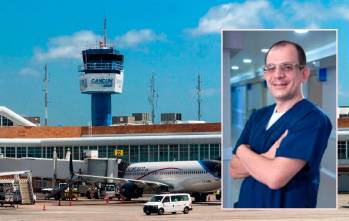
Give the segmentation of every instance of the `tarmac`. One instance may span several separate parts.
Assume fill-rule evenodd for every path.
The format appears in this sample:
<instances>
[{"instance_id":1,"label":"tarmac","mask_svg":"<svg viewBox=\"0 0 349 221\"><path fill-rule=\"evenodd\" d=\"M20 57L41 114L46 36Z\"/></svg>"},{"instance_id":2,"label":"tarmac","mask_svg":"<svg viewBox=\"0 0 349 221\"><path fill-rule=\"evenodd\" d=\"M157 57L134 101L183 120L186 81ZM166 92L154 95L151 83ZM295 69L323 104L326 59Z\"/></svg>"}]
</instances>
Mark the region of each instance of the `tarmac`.
<instances>
[{"instance_id":1,"label":"tarmac","mask_svg":"<svg viewBox=\"0 0 349 221\"><path fill-rule=\"evenodd\" d=\"M347 221L349 218L349 207L347 208L349 200L349 194L340 194L338 198L338 209L286 209L264 210L222 210L221 206L218 202L214 202L197 204L193 204L193 210L188 214L179 213L177 214L168 214L161 216L155 214L147 216L142 212L144 200L134 200L130 202L95 200L80 199L77 201L61 201L61 206L58 206L58 201L50 200L40 200L34 205L19 205L18 208L8 207L0 207L0 220L12 220L23 221L32 220L39 221L43 220L47 221L54 220L81 220L85 221L108 220L140 220L144 221L159 220L199 220L203 221L208 220L212 221L217 220L271 220L275 221L280 220L343 220Z\"/></svg>"}]
</instances>

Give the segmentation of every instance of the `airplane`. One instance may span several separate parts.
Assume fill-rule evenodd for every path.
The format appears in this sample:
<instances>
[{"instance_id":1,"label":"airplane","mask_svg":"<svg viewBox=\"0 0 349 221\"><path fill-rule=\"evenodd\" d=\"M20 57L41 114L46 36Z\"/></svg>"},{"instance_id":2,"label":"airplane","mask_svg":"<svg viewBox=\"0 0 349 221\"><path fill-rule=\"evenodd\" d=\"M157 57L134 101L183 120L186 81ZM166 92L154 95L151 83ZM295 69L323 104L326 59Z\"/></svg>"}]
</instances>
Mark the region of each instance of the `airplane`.
<instances>
[{"instance_id":1,"label":"airplane","mask_svg":"<svg viewBox=\"0 0 349 221\"><path fill-rule=\"evenodd\" d=\"M220 189L221 183L221 162L217 160L180 161L160 162L152 162L134 163L129 165L125 164L119 164L119 177L113 177L99 176L77 173L74 172L72 160L72 156L70 153L70 162L69 167L71 176L69 181L67 187L72 184L78 181L108 182L112 182L116 184L119 190L121 196L125 199L140 198L145 190L151 190L157 193L164 192L183 192L190 193L194 197L196 202L205 201L208 194Z\"/></svg>"}]
</instances>

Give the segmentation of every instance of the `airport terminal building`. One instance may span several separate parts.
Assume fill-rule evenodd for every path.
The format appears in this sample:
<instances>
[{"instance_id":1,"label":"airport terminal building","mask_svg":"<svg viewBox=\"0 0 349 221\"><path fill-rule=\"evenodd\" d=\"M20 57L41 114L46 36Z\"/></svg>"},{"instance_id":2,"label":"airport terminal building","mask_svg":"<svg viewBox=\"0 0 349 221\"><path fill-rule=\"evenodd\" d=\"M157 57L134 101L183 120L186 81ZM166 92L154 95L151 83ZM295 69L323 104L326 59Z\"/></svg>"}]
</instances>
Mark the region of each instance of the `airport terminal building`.
<instances>
[{"instance_id":1,"label":"airport terminal building","mask_svg":"<svg viewBox=\"0 0 349 221\"><path fill-rule=\"evenodd\" d=\"M117 152L122 153L118 157L130 163L141 162L175 161L198 160L219 159L221 155L220 148L220 135L221 127L220 123L197 123L175 124L143 125L131 125L84 127L77 126L73 127L39 127L13 112L5 107L0 107L0 156L8 158L43 158L49 159L53 158L53 152L55 148L59 159L65 159L68 151L71 150L74 160L84 160L86 152L90 150L98 151L97 158L115 158Z\"/></svg>"},{"instance_id":2,"label":"airport terminal building","mask_svg":"<svg viewBox=\"0 0 349 221\"><path fill-rule=\"evenodd\" d=\"M338 192L349 192L349 118L347 113L346 116L343 116L338 119Z\"/></svg>"},{"instance_id":3,"label":"airport terminal building","mask_svg":"<svg viewBox=\"0 0 349 221\"><path fill-rule=\"evenodd\" d=\"M0 129L0 153L3 157L20 158L28 157L37 158L52 158L55 147L59 159L64 159L67 153L71 148L74 160L83 160L87 150L96 150L98 153L98 158L116 158L115 154L117 150L122 150L123 155L118 157L130 163L139 162L178 161L193 160L216 159L220 158L220 123L206 123L202 124L180 124L158 125L135 125L95 127L8 127Z\"/></svg>"},{"instance_id":4,"label":"airport terminal building","mask_svg":"<svg viewBox=\"0 0 349 221\"><path fill-rule=\"evenodd\" d=\"M63 180L69 176L69 166L68 153L71 151L74 162L74 167L83 171L87 171L85 158L91 158L87 154L96 153L93 157L99 159L121 159L129 163L144 162L206 160L216 160L221 158L221 123L197 123L175 124L141 125L97 126L68 126L58 127L36 126L8 109L1 108L0 113L1 123L7 123L0 126L0 172L18 170L31 170L33 174L33 185L36 190L49 186L52 180L54 170L53 161L54 150L56 150L58 160L57 169L57 178Z\"/></svg>"}]
</instances>

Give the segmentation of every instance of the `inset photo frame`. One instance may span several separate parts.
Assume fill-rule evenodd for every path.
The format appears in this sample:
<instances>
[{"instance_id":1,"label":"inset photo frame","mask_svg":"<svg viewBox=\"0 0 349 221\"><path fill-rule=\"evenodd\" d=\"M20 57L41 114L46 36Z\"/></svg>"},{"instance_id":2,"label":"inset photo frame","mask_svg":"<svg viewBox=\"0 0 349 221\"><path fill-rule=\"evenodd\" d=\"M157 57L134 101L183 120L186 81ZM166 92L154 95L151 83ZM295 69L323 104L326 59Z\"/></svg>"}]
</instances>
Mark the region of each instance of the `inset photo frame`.
<instances>
[{"instance_id":1,"label":"inset photo frame","mask_svg":"<svg viewBox=\"0 0 349 221\"><path fill-rule=\"evenodd\" d=\"M222 158L223 162L222 175L223 209L238 208L337 208L337 119L337 30L333 29L318 30L222 30Z\"/></svg>"}]
</instances>

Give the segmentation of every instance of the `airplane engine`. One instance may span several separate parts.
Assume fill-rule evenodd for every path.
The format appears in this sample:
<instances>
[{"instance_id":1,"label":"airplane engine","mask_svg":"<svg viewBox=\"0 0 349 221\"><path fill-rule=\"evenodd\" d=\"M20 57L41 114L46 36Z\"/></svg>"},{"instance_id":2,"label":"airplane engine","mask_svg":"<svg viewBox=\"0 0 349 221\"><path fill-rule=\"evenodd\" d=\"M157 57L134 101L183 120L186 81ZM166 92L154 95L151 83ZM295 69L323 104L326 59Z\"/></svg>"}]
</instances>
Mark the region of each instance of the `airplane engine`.
<instances>
[{"instance_id":1,"label":"airplane engine","mask_svg":"<svg viewBox=\"0 0 349 221\"><path fill-rule=\"evenodd\" d=\"M127 200L129 200L133 198L137 198L141 197L143 193L143 189L138 187L136 184L129 182L124 184L120 187L120 195L122 196Z\"/></svg>"}]
</instances>

